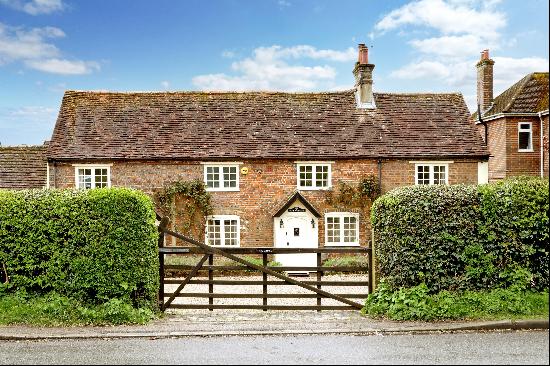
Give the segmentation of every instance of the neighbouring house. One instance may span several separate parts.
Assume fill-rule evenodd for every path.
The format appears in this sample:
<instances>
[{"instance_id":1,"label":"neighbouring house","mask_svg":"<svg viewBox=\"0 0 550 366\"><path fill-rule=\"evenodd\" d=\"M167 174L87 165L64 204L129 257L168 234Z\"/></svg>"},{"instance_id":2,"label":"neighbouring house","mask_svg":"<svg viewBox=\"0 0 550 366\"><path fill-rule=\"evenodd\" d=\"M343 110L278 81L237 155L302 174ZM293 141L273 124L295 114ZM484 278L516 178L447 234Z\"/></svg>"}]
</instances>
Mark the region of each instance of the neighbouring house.
<instances>
[{"instance_id":1,"label":"neighbouring house","mask_svg":"<svg viewBox=\"0 0 550 366\"><path fill-rule=\"evenodd\" d=\"M202 179L213 196L213 215L207 218L204 238L209 245L232 246L365 246L370 238L370 203L364 207L352 207L334 199L341 182L356 184L369 177L380 184L382 193L396 187L417 184L476 184L486 178L485 169L489 154L474 125L470 123L470 114L460 93L373 93L373 64L368 63L368 49L362 43L359 47L359 59L354 68L356 87L348 91L304 93L266 92L109 92L67 91L64 95L55 128L48 147L49 187L64 188L74 187L83 188L122 186L140 189L152 195L171 181Z\"/></svg>"},{"instance_id":2,"label":"neighbouring house","mask_svg":"<svg viewBox=\"0 0 550 366\"><path fill-rule=\"evenodd\" d=\"M47 167L46 156L47 144L42 145L0 146L0 188L11 189L20 189L45 188L47 184Z\"/></svg>"},{"instance_id":3,"label":"neighbouring house","mask_svg":"<svg viewBox=\"0 0 550 366\"><path fill-rule=\"evenodd\" d=\"M494 61L490 59L488 50L484 50L477 65L477 99L480 110L472 115L473 120L482 136L491 155L489 161L489 181L494 181L513 176L525 175L547 177L549 173L548 146L549 122L549 72L534 72L527 75L493 99L493 69Z\"/></svg>"}]
</instances>

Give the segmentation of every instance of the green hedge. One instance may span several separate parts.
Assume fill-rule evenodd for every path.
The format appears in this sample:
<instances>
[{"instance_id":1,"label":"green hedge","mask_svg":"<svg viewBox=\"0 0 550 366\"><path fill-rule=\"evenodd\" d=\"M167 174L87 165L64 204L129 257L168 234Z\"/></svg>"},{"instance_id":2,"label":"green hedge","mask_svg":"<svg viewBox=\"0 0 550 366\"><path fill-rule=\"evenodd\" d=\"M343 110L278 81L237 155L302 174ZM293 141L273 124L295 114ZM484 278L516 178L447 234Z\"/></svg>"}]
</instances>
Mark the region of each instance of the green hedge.
<instances>
[{"instance_id":1,"label":"green hedge","mask_svg":"<svg viewBox=\"0 0 550 366\"><path fill-rule=\"evenodd\" d=\"M371 213L379 275L393 287L413 287L424 282L433 293L443 290L453 290L505 288L515 285L543 290L548 288L548 203L549 191L548 181L537 178L515 178L497 183L477 186L458 185L448 186L418 186L398 188L389 192L375 201Z\"/></svg>"},{"instance_id":2,"label":"green hedge","mask_svg":"<svg viewBox=\"0 0 550 366\"><path fill-rule=\"evenodd\" d=\"M119 299L130 302L137 307L155 308L158 283L158 261L157 234L153 206L149 197L138 191L122 188L104 188L91 190L34 190L12 191L0 190L0 261L5 265L9 280L7 291L19 291L43 294L53 291L89 304L101 304L112 299Z\"/></svg>"}]
</instances>

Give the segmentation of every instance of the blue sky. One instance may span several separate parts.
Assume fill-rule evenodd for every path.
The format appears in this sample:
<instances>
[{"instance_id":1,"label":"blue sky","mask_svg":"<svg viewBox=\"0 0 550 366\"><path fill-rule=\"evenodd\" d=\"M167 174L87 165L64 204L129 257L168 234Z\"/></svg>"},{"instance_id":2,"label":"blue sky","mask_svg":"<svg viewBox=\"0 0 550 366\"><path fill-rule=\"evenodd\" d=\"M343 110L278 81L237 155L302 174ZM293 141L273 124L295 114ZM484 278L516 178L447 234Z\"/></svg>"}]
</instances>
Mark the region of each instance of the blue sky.
<instances>
[{"instance_id":1,"label":"blue sky","mask_svg":"<svg viewBox=\"0 0 550 366\"><path fill-rule=\"evenodd\" d=\"M218 1L132 0L0 0L0 141L2 145L39 144L50 138L64 90L156 91L169 90L255 90L322 91L348 89L353 86L352 68L357 57L357 43L365 43L369 48L369 61L376 65L373 78L375 91L392 92L462 92L471 110L475 104L475 64L482 50L488 48L495 63L495 96L529 72L548 71L549 47L548 1L536 0L419 0L415 1L233 0Z\"/></svg>"}]
</instances>

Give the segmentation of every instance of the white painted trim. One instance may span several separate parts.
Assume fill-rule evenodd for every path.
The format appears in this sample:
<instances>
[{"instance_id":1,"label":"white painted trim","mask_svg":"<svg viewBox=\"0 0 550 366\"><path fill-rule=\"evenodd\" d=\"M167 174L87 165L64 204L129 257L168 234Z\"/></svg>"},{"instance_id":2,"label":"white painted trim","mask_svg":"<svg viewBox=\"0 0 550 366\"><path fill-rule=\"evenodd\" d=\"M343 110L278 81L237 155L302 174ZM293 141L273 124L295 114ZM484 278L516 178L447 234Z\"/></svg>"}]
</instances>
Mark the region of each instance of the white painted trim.
<instances>
[{"instance_id":1,"label":"white painted trim","mask_svg":"<svg viewBox=\"0 0 550 366\"><path fill-rule=\"evenodd\" d=\"M544 143L543 136L544 136L543 131L544 126L543 125L542 114L540 111L538 114L540 122L540 140L539 144L540 148L540 176L544 178L544 156L543 141Z\"/></svg>"},{"instance_id":2,"label":"white painted trim","mask_svg":"<svg viewBox=\"0 0 550 366\"><path fill-rule=\"evenodd\" d=\"M79 187L79 183L78 176L79 178L78 169L92 169L92 185L91 189L95 189L95 169L107 169L107 188L111 188L111 168L112 164L102 164L104 165L94 164L87 165L79 164L73 164L74 168L75 168L74 173L75 184L75 188L80 189L86 189Z\"/></svg>"},{"instance_id":3,"label":"white painted trim","mask_svg":"<svg viewBox=\"0 0 550 366\"><path fill-rule=\"evenodd\" d=\"M478 184L487 184L488 182L489 171L488 166L488 162L480 162L482 161L478 162Z\"/></svg>"},{"instance_id":4,"label":"white painted trim","mask_svg":"<svg viewBox=\"0 0 550 366\"><path fill-rule=\"evenodd\" d=\"M298 164L304 165L311 164L333 164L336 162L334 161L296 161L293 163Z\"/></svg>"},{"instance_id":5,"label":"white painted trim","mask_svg":"<svg viewBox=\"0 0 550 366\"><path fill-rule=\"evenodd\" d=\"M93 168L100 167L98 168L110 167L114 164L110 163L108 164L72 164L73 167L78 167L82 168L83 167L89 168Z\"/></svg>"},{"instance_id":6,"label":"white painted trim","mask_svg":"<svg viewBox=\"0 0 550 366\"><path fill-rule=\"evenodd\" d=\"M517 123L517 136L518 148L518 152L534 152L533 141L533 129L532 122L528 121L521 121ZM519 136L520 132L529 132L529 141L528 146L530 146L530 148L524 149L520 149L519 144ZM529 129L520 129L520 124L527 124L529 125Z\"/></svg>"},{"instance_id":7,"label":"white painted trim","mask_svg":"<svg viewBox=\"0 0 550 366\"><path fill-rule=\"evenodd\" d=\"M445 163L432 163L423 162L415 164L415 185L419 185L418 180L418 167L421 166L426 166L430 167L429 172L429 184L427 185L434 185L434 171L433 167L436 166L445 166L445 185L448 185L449 173L449 165Z\"/></svg>"},{"instance_id":8,"label":"white painted trim","mask_svg":"<svg viewBox=\"0 0 550 366\"><path fill-rule=\"evenodd\" d=\"M331 212L325 214L325 220L324 218L325 228L325 246L360 246L359 233L360 233L359 226L360 228L359 214L351 212ZM356 217L356 242L344 242L343 240L344 236L343 217ZM328 229L327 219L330 217L340 217L340 242L328 242Z\"/></svg>"},{"instance_id":9,"label":"white painted trim","mask_svg":"<svg viewBox=\"0 0 550 366\"><path fill-rule=\"evenodd\" d=\"M451 164L455 162L453 161L446 161L428 160L420 160L418 161L409 161L410 164L427 164L425 165L433 164L437 165L438 164L442 165L447 164Z\"/></svg>"},{"instance_id":10,"label":"white painted trim","mask_svg":"<svg viewBox=\"0 0 550 366\"><path fill-rule=\"evenodd\" d=\"M332 189L332 167L331 163L321 162L311 163L313 162L308 162L304 163L297 163L296 166L297 188L299 190L305 191L310 190L328 190ZM306 186L300 186L300 166L312 166L312 182L313 186L310 187ZM316 176L316 170L315 172L317 166L328 166L327 186L322 186L320 187L315 185L317 181Z\"/></svg>"},{"instance_id":11,"label":"white painted trim","mask_svg":"<svg viewBox=\"0 0 550 366\"><path fill-rule=\"evenodd\" d=\"M504 117L532 117L530 116L536 117L540 115L545 115L549 114L549 110L545 110L545 111L538 112L524 113L500 113L486 117L481 116L484 122L485 122ZM476 120L475 124L480 124L480 122Z\"/></svg>"},{"instance_id":12,"label":"white painted trim","mask_svg":"<svg viewBox=\"0 0 550 366\"><path fill-rule=\"evenodd\" d=\"M228 165L244 165L244 163L242 162L200 162L201 165L213 165L217 166Z\"/></svg>"},{"instance_id":13,"label":"white painted trim","mask_svg":"<svg viewBox=\"0 0 550 366\"><path fill-rule=\"evenodd\" d=\"M220 220L220 235L221 245L212 245L215 247L241 247L240 236L240 217L237 215L211 215L206 217L205 234L205 243L209 245L208 236L208 220ZM225 245L225 227L223 224L223 220L237 220L237 245Z\"/></svg>"},{"instance_id":14,"label":"white painted trim","mask_svg":"<svg viewBox=\"0 0 550 366\"><path fill-rule=\"evenodd\" d=\"M213 192L236 191L240 191L240 172L238 164L204 164L203 167L203 175L204 183L206 186L206 192ZM223 167L234 167L236 171L236 187L223 187L224 182L223 175ZM207 167L216 167L220 168L219 177L219 181L220 187L214 188L207 186Z\"/></svg>"}]
</instances>

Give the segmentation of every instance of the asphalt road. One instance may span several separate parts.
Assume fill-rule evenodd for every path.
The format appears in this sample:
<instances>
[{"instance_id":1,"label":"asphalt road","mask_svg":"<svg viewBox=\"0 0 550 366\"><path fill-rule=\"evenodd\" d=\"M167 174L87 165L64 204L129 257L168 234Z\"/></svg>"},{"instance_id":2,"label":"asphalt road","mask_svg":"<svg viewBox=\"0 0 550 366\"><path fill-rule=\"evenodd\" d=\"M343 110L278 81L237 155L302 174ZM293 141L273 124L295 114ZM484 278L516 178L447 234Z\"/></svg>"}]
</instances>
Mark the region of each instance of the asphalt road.
<instances>
[{"instance_id":1,"label":"asphalt road","mask_svg":"<svg viewBox=\"0 0 550 366\"><path fill-rule=\"evenodd\" d=\"M265 336L195 337L163 339L105 339L26 341L0 341L0 364L437 364L549 364L549 331L514 331L510 332L418 334L354 336L347 335Z\"/></svg>"}]
</instances>

